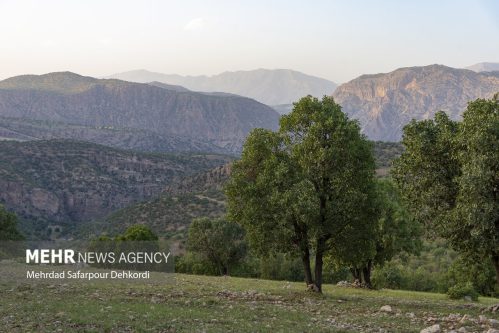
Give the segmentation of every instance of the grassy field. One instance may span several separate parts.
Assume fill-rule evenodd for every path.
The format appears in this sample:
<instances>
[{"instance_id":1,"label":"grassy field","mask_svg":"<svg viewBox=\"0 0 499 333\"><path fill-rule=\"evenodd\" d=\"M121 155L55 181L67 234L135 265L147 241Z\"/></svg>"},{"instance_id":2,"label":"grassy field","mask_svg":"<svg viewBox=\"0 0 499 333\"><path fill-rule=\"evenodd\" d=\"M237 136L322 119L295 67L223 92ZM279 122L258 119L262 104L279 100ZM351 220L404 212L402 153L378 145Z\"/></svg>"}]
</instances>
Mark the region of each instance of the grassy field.
<instances>
[{"instance_id":1,"label":"grassy field","mask_svg":"<svg viewBox=\"0 0 499 333\"><path fill-rule=\"evenodd\" d=\"M499 319L499 312L490 312L490 305L499 303L499 299L481 298L479 302L451 301L445 295L391 290L372 291L329 285L325 285L323 296L306 291L303 283L222 277L212 277L156 273L147 282L123 283L110 281L102 282L71 282L55 283L45 282L34 284L8 282L4 279L0 284L0 331L5 332L418 332L423 328L439 323L443 332L465 326L468 332L486 332L491 326L489 319ZM391 305L392 312L379 311L383 305Z\"/></svg>"}]
</instances>

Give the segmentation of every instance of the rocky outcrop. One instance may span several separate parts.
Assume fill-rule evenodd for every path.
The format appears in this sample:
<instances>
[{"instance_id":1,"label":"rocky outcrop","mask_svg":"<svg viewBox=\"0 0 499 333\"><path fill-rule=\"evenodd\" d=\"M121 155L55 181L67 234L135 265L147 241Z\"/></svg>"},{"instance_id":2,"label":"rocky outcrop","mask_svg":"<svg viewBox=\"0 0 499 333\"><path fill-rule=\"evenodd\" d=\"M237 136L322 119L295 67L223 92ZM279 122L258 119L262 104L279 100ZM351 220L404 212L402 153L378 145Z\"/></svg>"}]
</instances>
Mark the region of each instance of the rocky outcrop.
<instances>
[{"instance_id":1,"label":"rocky outcrop","mask_svg":"<svg viewBox=\"0 0 499 333\"><path fill-rule=\"evenodd\" d=\"M226 163L232 159L224 156L212 155L162 155L130 152L93 144L63 140L18 142L8 141L0 142L0 197L0 202L19 215L29 229L33 230L50 223L73 227L80 223L103 217L111 212L137 202L148 199L164 191L165 187L170 186L181 179Z\"/></svg>"},{"instance_id":2,"label":"rocky outcrop","mask_svg":"<svg viewBox=\"0 0 499 333\"><path fill-rule=\"evenodd\" d=\"M370 139L384 141L400 141L403 127L412 119L418 120L432 118L437 111L442 110L449 114L452 119L458 119L466 107L468 102L477 98L491 98L499 89L499 72L493 73L476 73L470 70L452 68L439 65L430 65L432 66L402 68L386 74L364 75L338 87L333 94L335 99L349 116L359 120L363 131Z\"/></svg>"}]
</instances>

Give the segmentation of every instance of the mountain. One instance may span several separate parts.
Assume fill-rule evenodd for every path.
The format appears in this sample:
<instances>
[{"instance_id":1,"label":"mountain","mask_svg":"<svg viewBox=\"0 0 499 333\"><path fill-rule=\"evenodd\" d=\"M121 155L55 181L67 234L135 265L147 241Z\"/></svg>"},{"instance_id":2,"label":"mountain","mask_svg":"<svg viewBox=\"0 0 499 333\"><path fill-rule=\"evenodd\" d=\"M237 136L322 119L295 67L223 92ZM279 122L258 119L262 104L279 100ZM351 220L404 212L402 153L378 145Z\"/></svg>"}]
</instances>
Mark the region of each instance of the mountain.
<instances>
[{"instance_id":1,"label":"mountain","mask_svg":"<svg viewBox=\"0 0 499 333\"><path fill-rule=\"evenodd\" d=\"M230 163L186 178L169 186L158 196L152 199L137 203L116 211L103 218L92 222L83 226L79 233L83 238L91 238L103 233L114 235L120 233L133 224L145 224L152 228L159 236L182 241L186 240L188 227L193 219L200 217L219 217L225 215L226 209L225 196L223 192L223 187L230 174Z\"/></svg>"},{"instance_id":2,"label":"mountain","mask_svg":"<svg viewBox=\"0 0 499 333\"><path fill-rule=\"evenodd\" d=\"M476 72L486 72L499 71L499 63L494 63L484 62L482 63L478 63L471 66L465 68Z\"/></svg>"},{"instance_id":3,"label":"mountain","mask_svg":"<svg viewBox=\"0 0 499 333\"><path fill-rule=\"evenodd\" d=\"M224 215L226 211L225 196L223 192L223 186L230 177L231 162L214 168L210 170L201 172L174 182L167 186L161 194L155 198L134 204L113 212L104 218L96 220L91 223L83 225L81 232L82 237L94 237L103 232L113 235L121 233L129 226L136 223L146 224L154 230L159 235L181 241L186 240L188 227L194 218L201 217L219 217ZM380 142L374 142L374 152L378 177L387 176L393 160L401 154L403 148L400 143Z\"/></svg>"},{"instance_id":4,"label":"mountain","mask_svg":"<svg viewBox=\"0 0 499 333\"><path fill-rule=\"evenodd\" d=\"M162 135L149 131L130 128L115 128L103 126L99 127L93 126L76 125L55 121L0 117L0 140L11 140L24 141L58 139L69 139L96 143L116 148L148 152L170 153L181 152L207 152L221 154L232 154L232 150L220 147L210 143L180 136L174 136Z\"/></svg>"},{"instance_id":5,"label":"mountain","mask_svg":"<svg viewBox=\"0 0 499 333\"><path fill-rule=\"evenodd\" d=\"M137 70L116 74L106 77L112 79L118 79L127 81L145 83L154 81L177 85L196 91L205 92L223 92L235 94L251 98L268 105L290 104L309 94L314 96L321 97L324 95L330 95L337 86L334 82L287 69L277 69L273 70L265 69L256 69L258 70L245 71L225 72L217 75L209 76L182 76L174 74L170 75L166 74L151 72L144 70Z\"/></svg>"},{"instance_id":6,"label":"mountain","mask_svg":"<svg viewBox=\"0 0 499 333\"><path fill-rule=\"evenodd\" d=\"M224 155L152 154L126 151L95 144L66 140L49 140L25 142L0 141L0 199L0 203L16 213L21 218L24 230L37 235L43 234L49 224L61 226L70 230L79 224L103 217L116 210L144 200L151 199L182 179L227 163L233 159Z\"/></svg>"},{"instance_id":7,"label":"mountain","mask_svg":"<svg viewBox=\"0 0 499 333\"><path fill-rule=\"evenodd\" d=\"M437 111L442 110L449 114L452 119L458 119L466 107L468 102L477 98L490 98L499 91L499 72L491 72L477 73L470 70L452 68L440 65L429 65L431 66L401 68L389 73L361 76L338 87L332 95L349 116L359 120L363 131L370 139L382 141L400 141L403 127L412 119L418 120L432 118Z\"/></svg>"},{"instance_id":8,"label":"mountain","mask_svg":"<svg viewBox=\"0 0 499 333\"><path fill-rule=\"evenodd\" d=\"M278 125L279 114L267 106L248 98L232 95L211 95L200 93L167 89L148 84L135 83L111 79L101 80L68 72L62 72L42 75L26 75L10 78L0 82L0 116L10 118L19 118L57 122L82 126L116 129L133 129L145 131L167 137L180 137L199 141L220 147L229 151L238 152L250 130L256 127L276 129Z\"/></svg>"}]
</instances>

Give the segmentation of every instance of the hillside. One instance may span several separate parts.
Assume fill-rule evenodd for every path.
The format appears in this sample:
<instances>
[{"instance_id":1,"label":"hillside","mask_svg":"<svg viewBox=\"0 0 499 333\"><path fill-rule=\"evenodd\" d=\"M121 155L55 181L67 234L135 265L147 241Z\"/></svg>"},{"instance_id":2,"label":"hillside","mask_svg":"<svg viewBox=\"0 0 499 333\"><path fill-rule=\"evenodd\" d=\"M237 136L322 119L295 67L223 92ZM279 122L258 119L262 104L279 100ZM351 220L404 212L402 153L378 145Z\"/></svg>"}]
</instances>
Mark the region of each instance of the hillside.
<instances>
[{"instance_id":1,"label":"hillside","mask_svg":"<svg viewBox=\"0 0 499 333\"><path fill-rule=\"evenodd\" d=\"M222 155L175 155L151 154L125 151L94 144L64 140L26 142L0 141L0 189L0 203L17 213L23 222L24 231L41 234L49 224L56 224L72 230L80 223L103 217L116 210L153 197L178 180L226 163L232 159Z\"/></svg>"},{"instance_id":2,"label":"hillside","mask_svg":"<svg viewBox=\"0 0 499 333\"><path fill-rule=\"evenodd\" d=\"M119 129L129 128L143 130L164 136L188 138L214 145L233 152L239 151L246 136L252 128L259 127L273 129L277 128L279 116L272 108L248 98L232 95L228 96L210 95L193 92L181 92L151 85L114 80L100 80L67 72L36 76L28 75L14 77L0 82L0 116L14 118L55 121L78 125Z\"/></svg>"},{"instance_id":3,"label":"hillside","mask_svg":"<svg viewBox=\"0 0 499 333\"><path fill-rule=\"evenodd\" d=\"M268 105L289 104L296 101L300 98L309 94L313 96L320 97L324 95L330 95L337 86L334 82L287 69L277 69L273 70L265 69L256 69L258 70L245 71L225 72L217 75L209 76L189 76L171 75L146 71L147 70L138 70L115 74L107 77L117 79L128 81L145 83L155 81L181 86L195 91L208 92L224 92L249 97Z\"/></svg>"},{"instance_id":4,"label":"hillside","mask_svg":"<svg viewBox=\"0 0 499 333\"><path fill-rule=\"evenodd\" d=\"M232 154L233 150L223 148L213 144L186 137L163 135L153 132L145 130L129 128L116 128L105 126L89 126L70 124L57 121L24 119L22 118L12 118L0 117L0 139L24 141L36 140L67 139L90 142L104 145L116 148L134 150L146 152L172 153L179 152L204 152L226 154Z\"/></svg>"},{"instance_id":5,"label":"hillside","mask_svg":"<svg viewBox=\"0 0 499 333\"><path fill-rule=\"evenodd\" d=\"M94 237L103 232L111 234L116 234L122 232L131 225L137 223L147 224L157 233L162 236L171 237L182 242L186 239L188 227L194 218L201 217L217 217L225 215L225 196L223 192L223 187L230 175L231 165L228 164L184 178L169 185L164 190L158 197L126 207L114 212L102 219L90 224L81 231L84 237ZM398 143L376 142L374 146L374 151L378 176L386 176L393 160L402 153L402 145Z\"/></svg>"},{"instance_id":6,"label":"hillside","mask_svg":"<svg viewBox=\"0 0 499 333\"><path fill-rule=\"evenodd\" d=\"M384 141L399 141L401 138L403 126L413 119L421 120L431 118L437 111L442 110L449 114L452 119L458 119L466 107L468 102L477 98L491 98L499 89L499 73L476 73L469 70L452 68L440 65L429 65L431 66L402 68L386 74L364 75L338 87L332 95L349 116L359 120L363 131L370 139Z\"/></svg>"}]
</instances>

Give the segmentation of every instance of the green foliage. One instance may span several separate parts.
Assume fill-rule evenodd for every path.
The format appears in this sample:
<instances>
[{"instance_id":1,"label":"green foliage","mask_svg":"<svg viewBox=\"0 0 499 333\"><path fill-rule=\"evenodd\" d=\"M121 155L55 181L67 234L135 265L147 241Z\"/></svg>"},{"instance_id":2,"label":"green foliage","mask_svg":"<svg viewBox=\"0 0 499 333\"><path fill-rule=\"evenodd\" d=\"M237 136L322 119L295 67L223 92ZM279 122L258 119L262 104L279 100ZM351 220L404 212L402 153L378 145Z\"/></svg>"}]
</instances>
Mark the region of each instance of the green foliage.
<instances>
[{"instance_id":1,"label":"green foliage","mask_svg":"<svg viewBox=\"0 0 499 333\"><path fill-rule=\"evenodd\" d=\"M23 240L24 236L18 231L17 226L17 218L15 214L8 211L0 204L0 241L12 241Z\"/></svg>"},{"instance_id":2,"label":"green foliage","mask_svg":"<svg viewBox=\"0 0 499 333\"><path fill-rule=\"evenodd\" d=\"M376 182L376 197L375 206L377 211L372 217L374 221L371 237L363 241L369 242L374 249L370 256L366 256L364 261L355 260L339 261L338 265L346 265L350 267L354 278L365 284L368 288L372 286L370 277L373 267L381 266L397 255L402 254L417 254L421 247L421 228L418 222L411 218L402 204L396 189L393 184L389 179L378 179ZM351 242L349 247L345 247L349 251L355 251L357 244Z\"/></svg>"},{"instance_id":3,"label":"green foliage","mask_svg":"<svg viewBox=\"0 0 499 333\"><path fill-rule=\"evenodd\" d=\"M461 283L451 287L448 289L447 294L451 299L461 299L466 297L470 297L473 301L477 301L478 299L479 294L478 293L474 288L472 283L468 282L469 283Z\"/></svg>"},{"instance_id":4,"label":"green foliage","mask_svg":"<svg viewBox=\"0 0 499 333\"><path fill-rule=\"evenodd\" d=\"M462 284L471 283L478 292L483 295L492 296L497 295L499 290L495 290L495 273L493 265L490 261L477 261L465 256L459 256L452 264L445 275L445 281L447 286Z\"/></svg>"},{"instance_id":5,"label":"green foliage","mask_svg":"<svg viewBox=\"0 0 499 333\"><path fill-rule=\"evenodd\" d=\"M218 268L212 262L208 260L203 256L195 252L188 252L183 255L175 258L175 273L184 273L202 275L218 275L219 273Z\"/></svg>"},{"instance_id":6,"label":"green foliage","mask_svg":"<svg viewBox=\"0 0 499 333\"><path fill-rule=\"evenodd\" d=\"M124 234L117 237L118 240L129 241L153 241L158 240L157 234L156 236L149 227L144 225L134 225L132 226L131 226L126 230Z\"/></svg>"},{"instance_id":7,"label":"green foliage","mask_svg":"<svg viewBox=\"0 0 499 333\"><path fill-rule=\"evenodd\" d=\"M315 284L319 291L322 283L323 255L334 248L337 256L360 259L374 251L370 243L363 240L371 238L374 190L374 162L371 144L361 135L358 123L349 119L331 97L325 97L320 101L309 96L294 104L293 112L281 118L279 132L275 133L264 129L254 129L245 142L241 160L234 163L232 174L226 188L228 200L228 217L245 227L253 249L261 254L270 252L300 255L303 261L306 284ZM315 282L312 278L309 255L315 252ZM345 246L353 243L357 244L355 251L344 251Z\"/></svg>"},{"instance_id":8,"label":"green foliage","mask_svg":"<svg viewBox=\"0 0 499 333\"><path fill-rule=\"evenodd\" d=\"M394 177L413 215L420 221L426 224L430 230L447 239L454 248L469 258L477 260L491 260L496 270L496 282L499 287L499 103L496 99L488 100L479 99L470 103L464 113L462 122L458 123L452 121L442 112L437 113L434 120L414 121L405 127L403 141L405 150L401 157L397 160L393 171Z\"/></svg>"},{"instance_id":9,"label":"green foliage","mask_svg":"<svg viewBox=\"0 0 499 333\"><path fill-rule=\"evenodd\" d=\"M259 264L258 269L258 277L264 279L278 280L295 281L303 281L304 279L303 267L300 259L295 257L291 257L281 253L279 253L274 255L261 258L258 260Z\"/></svg>"},{"instance_id":10,"label":"green foliage","mask_svg":"<svg viewBox=\"0 0 499 333\"><path fill-rule=\"evenodd\" d=\"M231 267L239 262L246 255L246 246L244 230L237 224L228 222L223 219L217 219L201 218L193 221L189 229L188 240L188 249L201 255L206 260L216 267L221 275L228 275Z\"/></svg>"},{"instance_id":11,"label":"green foliage","mask_svg":"<svg viewBox=\"0 0 499 333\"><path fill-rule=\"evenodd\" d=\"M374 287L378 289L384 288L395 289L403 289L406 284L404 273L400 265L393 263L388 263L388 264L373 271L372 282Z\"/></svg>"}]
</instances>

